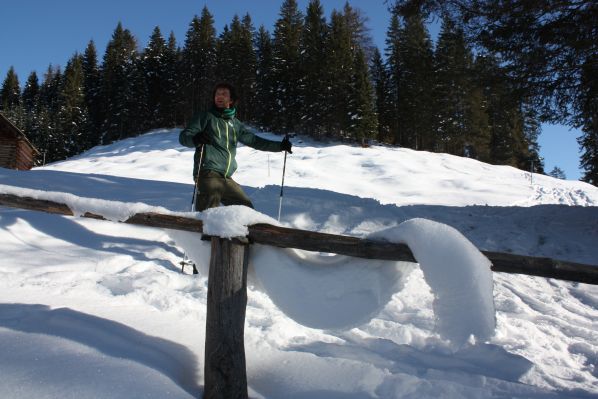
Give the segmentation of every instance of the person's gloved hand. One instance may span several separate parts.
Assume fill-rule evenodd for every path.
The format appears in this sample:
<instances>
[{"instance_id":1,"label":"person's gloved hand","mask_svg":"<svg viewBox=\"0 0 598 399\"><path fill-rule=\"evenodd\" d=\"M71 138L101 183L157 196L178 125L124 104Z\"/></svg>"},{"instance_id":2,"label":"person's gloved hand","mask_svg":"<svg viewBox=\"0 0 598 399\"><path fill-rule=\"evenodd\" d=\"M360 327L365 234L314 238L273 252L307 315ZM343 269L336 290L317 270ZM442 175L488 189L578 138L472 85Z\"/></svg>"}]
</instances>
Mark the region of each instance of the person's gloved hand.
<instances>
[{"instance_id":1,"label":"person's gloved hand","mask_svg":"<svg viewBox=\"0 0 598 399\"><path fill-rule=\"evenodd\" d=\"M288 138L288 137L285 136L280 145L281 151L286 151L291 154L292 154L291 147L292 149L292 144Z\"/></svg>"},{"instance_id":2,"label":"person's gloved hand","mask_svg":"<svg viewBox=\"0 0 598 399\"><path fill-rule=\"evenodd\" d=\"M208 131L204 130L204 131L197 133L192 139L195 146L197 147L204 144L212 144L212 139Z\"/></svg>"}]
</instances>

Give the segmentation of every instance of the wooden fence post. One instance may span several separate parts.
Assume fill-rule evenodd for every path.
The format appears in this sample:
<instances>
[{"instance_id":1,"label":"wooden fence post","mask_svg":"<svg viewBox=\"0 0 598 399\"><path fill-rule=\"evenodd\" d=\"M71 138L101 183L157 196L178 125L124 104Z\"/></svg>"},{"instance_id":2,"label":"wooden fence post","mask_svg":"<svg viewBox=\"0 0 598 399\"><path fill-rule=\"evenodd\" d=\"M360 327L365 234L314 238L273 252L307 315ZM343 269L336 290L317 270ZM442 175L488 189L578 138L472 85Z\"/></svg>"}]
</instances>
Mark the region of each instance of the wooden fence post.
<instances>
[{"instance_id":1,"label":"wooden fence post","mask_svg":"<svg viewBox=\"0 0 598 399\"><path fill-rule=\"evenodd\" d=\"M214 236L211 241L211 255L208 285L205 351L205 399L248 399L244 338L244 328L247 298L247 271L249 246L247 240L239 239L224 239Z\"/></svg>"}]
</instances>

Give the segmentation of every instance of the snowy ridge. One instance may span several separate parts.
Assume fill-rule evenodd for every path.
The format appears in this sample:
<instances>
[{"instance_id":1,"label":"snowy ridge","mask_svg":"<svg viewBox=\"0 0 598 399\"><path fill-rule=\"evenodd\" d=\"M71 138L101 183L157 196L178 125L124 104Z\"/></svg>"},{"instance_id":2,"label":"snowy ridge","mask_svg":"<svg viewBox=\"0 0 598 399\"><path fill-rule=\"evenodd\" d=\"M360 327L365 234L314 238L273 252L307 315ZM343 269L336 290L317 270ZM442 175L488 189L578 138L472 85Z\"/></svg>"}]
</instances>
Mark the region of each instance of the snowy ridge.
<instances>
[{"instance_id":1,"label":"snowy ridge","mask_svg":"<svg viewBox=\"0 0 598 399\"><path fill-rule=\"evenodd\" d=\"M362 398L597 397L598 291L597 287L533 277L496 274L485 280L481 268L468 268L456 260L464 251L426 251L426 246L451 246L449 238L432 241L428 224L441 226L439 237L453 233L466 237L476 248L566 259L587 264L598 264L598 189L587 184L534 175L508 167L493 166L458 157L377 146L365 149L336 143L326 144L294 139L294 154L288 157L282 223L294 227L366 237L381 230L387 239L406 240L415 252L418 244L425 248L422 254L415 253L422 265L381 266L382 274L357 274L360 268L339 275L357 288L325 321L340 321L342 314L352 316L363 304L362 321L347 323L352 329L305 327L283 313L297 311L304 324L318 320L314 307L332 305L339 288L316 275L317 270L288 278L284 268L297 266L293 253L276 261L256 261L260 249L255 248L246 320L246 347L250 396L256 398ZM4 355L0 360L0 397L37 398L130 398L133 391L140 397L185 398L201 396L208 248L195 234L159 230L88 219L66 217L0 207L0 349ZM0 169L0 185L73 195L77 197L161 207L173 212L186 212L190 208L192 151L177 144L178 130L162 130L94 149L76 158L24 173ZM277 215L282 156L241 147L238 152L239 170L234 179L244 186L260 214ZM180 274L179 263L185 250L192 252L201 272L198 276ZM456 288L465 294L460 299L450 285L463 279L445 273L447 264L460 264L471 278ZM259 277L260 272L273 280L270 286L298 296L287 301L290 308L277 307L275 294ZM323 269L352 266L340 258L319 256ZM265 250L265 256L280 256L282 252ZM467 312L455 312L466 301ZM414 236L419 229L426 238ZM456 347L450 341L465 343Z\"/></svg>"}]
</instances>

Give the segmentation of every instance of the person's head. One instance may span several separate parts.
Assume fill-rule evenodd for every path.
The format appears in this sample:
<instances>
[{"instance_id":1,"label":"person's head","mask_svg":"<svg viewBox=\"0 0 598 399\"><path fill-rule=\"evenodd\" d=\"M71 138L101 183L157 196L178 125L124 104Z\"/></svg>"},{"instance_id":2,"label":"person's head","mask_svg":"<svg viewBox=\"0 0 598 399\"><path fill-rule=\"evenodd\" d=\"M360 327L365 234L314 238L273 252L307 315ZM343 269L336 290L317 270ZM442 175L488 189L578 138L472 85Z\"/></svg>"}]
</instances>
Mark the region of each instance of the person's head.
<instances>
[{"instance_id":1,"label":"person's head","mask_svg":"<svg viewBox=\"0 0 598 399\"><path fill-rule=\"evenodd\" d=\"M235 89L230 83L222 82L215 85L212 94L214 104L217 108L224 109L233 107L237 103L238 97Z\"/></svg>"}]
</instances>

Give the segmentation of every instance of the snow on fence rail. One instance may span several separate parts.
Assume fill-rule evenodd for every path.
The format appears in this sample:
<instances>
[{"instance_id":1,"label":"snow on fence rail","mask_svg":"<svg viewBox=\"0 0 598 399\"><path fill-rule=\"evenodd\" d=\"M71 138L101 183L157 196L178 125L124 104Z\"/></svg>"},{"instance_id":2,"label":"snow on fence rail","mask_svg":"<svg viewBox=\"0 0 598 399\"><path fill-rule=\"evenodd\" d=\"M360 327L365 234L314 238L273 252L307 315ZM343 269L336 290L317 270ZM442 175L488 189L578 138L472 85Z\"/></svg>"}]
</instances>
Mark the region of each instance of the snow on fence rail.
<instances>
[{"instance_id":1,"label":"snow on fence rail","mask_svg":"<svg viewBox=\"0 0 598 399\"><path fill-rule=\"evenodd\" d=\"M282 248L293 248L310 251L332 253L360 258L412 262L416 262L412 252L407 245L333 234L316 232L258 223L248 226L248 240L252 243L274 246ZM492 262L491 271L538 276L598 285L598 265L590 265L542 257L534 257L489 251L480 251ZM171 215L153 212L139 212L125 219L123 223L201 233L203 232L203 222L198 219L176 215ZM0 205L5 206L71 216L76 215L67 204L53 201L9 194L0 194ZM98 214L86 212L79 216L103 220L112 220Z\"/></svg>"}]
</instances>

